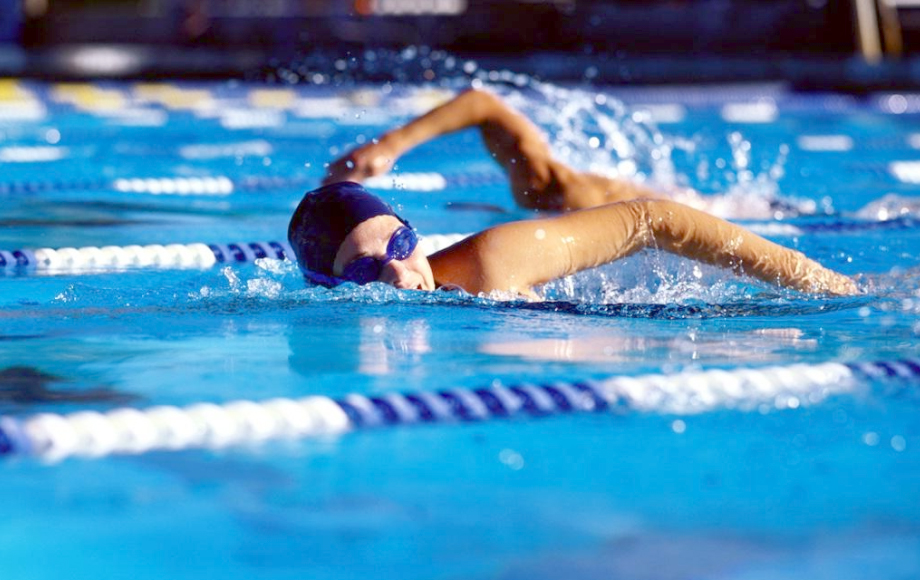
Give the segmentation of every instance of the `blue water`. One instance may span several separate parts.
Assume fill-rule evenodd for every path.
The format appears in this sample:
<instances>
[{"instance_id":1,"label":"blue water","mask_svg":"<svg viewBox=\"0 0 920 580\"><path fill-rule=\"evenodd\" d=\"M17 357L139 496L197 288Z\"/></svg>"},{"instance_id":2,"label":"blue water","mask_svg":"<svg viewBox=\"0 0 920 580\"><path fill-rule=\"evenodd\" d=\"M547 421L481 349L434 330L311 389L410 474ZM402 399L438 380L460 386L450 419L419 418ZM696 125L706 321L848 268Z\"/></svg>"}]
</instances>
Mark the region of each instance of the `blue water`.
<instances>
[{"instance_id":1,"label":"blue water","mask_svg":"<svg viewBox=\"0 0 920 580\"><path fill-rule=\"evenodd\" d=\"M15 415L135 406L484 386L493 382L549 381L805 362L887 360L920 356L919 170L903 163L920 161L920 116L898 112L914 95L798 95L773 86L669 90L556 87L528 82L491 85L540 120L561 156L583 167L615 166L661 188L691 187L720 202L726 214L752 227L795 226L799 231L769 236L859 280L865 294L852 298L807 297L650 253L544 289L548 302L526 305L473 297L407 294L384 288L329 290L306 286L291 264L267 263L200 270L35 274L10 271L0 280L0 413ZM657 412L394 429L217 451L190 451L45 464L28 458L2 464L7 499L0 508L0 567L9 578L173 577L274 578L910 578L920 576L920 436L916 387L880 384L796 409L719 410L685 417ZM0 120L0 248L282 240L290 211L336 155L428 107L456 82L434 86L299 84L284 109L255 104L258 84L177 85L199 108L178 110L149 97L149 88L105 82L90 89L21 82L15 110L38 111ZM395 174L440 173L448 184L438 191L380 190L425 234L466 232L530 214L514 207L501 175L471 131L420 147L400 160ZM118 179L226 177L238 185L230 195L157 195L117 191ZM879 201L902 221L879 222Z\"/></svg>"}]
</instances>

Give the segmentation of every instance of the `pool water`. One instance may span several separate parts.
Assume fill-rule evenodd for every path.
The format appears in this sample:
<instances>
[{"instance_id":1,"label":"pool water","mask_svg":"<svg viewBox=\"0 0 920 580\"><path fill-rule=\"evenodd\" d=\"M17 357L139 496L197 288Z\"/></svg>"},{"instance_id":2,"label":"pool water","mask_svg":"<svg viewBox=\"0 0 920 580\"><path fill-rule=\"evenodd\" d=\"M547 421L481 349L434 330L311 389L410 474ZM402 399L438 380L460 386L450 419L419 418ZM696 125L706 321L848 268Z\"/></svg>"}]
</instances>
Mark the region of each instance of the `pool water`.
<instances>
[{"instance_id":1,"label":"pool water","mask_svg":"<svg viewBox=\"0 0 920 580\"><path fill-rule=\"evenodd\" d=\"M423 295L379 287L325 289L306 285L292 263L271 259L206 268L32 269L7 266L0 282L0 412L9 416L319 395L373 394L520 383L566 381L803 363L889 361L920 356L920 95L795 94L775 85L664 89L551 86L508 73L483 73L468 65L465 75L429 85L304 82L286 86L255 83L67 84L0 81L0 249L281 241L292 209L337 155L430 108L470 81L501 92L544 126L558 155L585 169L616 172L670 191L697 189L714 210L857 279L864 292L855 298L804 296L651 252L546 287L544 303L528 304L487 297ZM0 565L9 578L205 578L656 578L908 578L920 576L920 434L916 385L879 380L847 393L790 405L767 399L749 409L720 400L706 413L668 409L380 429L306 440L46 463L21 456L4 459ZM533 214L514 207L505 182L474 133L467 131L418 147L373 186L425 235L464 233Z\"/></svg>"}]
</instances>

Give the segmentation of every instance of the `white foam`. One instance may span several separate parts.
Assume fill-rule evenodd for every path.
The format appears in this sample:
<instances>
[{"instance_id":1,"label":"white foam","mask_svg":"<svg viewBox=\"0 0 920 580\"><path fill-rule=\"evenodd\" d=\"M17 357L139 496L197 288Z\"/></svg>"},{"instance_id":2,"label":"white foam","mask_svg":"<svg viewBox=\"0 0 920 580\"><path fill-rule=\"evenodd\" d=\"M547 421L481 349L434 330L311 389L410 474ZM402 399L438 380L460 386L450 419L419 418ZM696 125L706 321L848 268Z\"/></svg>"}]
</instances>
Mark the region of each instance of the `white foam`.
<instances>
[{"instance_id":1,"label":"white foam","mask_svg":"<svg viewBox=\"0 0 920 580\"><path fill-rule=\"evenodd\" d=\"M883 221L905 216L913 216L920 215L920 198L899 196L895 194L888 194L880 198L869 203L865 206L857 211L855 215L859 218Z\"/></svg>"}]
</instances>

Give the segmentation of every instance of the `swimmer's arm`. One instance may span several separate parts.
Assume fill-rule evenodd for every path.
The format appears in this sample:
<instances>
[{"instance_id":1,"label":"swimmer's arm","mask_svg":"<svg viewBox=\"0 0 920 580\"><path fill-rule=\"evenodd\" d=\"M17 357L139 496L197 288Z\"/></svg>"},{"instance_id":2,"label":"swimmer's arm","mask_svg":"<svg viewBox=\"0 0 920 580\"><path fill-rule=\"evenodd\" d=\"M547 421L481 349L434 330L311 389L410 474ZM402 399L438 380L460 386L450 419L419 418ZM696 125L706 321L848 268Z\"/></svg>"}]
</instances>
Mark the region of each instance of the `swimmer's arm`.
<instances>
[{"instance_id":1,"label":"swimmer's arm","mask_svg":"<svg viewBox=\"0 0 920 580\"><path fill-rule=\"evenodd\" d=\"M650 201L642 203L651 236L650 245L687 258L733 270L737 274L752 276L766 282L810 293L827 293L852 296L858 290L854 281L848 277L824 267L799 252L772 242L746 229L706 213L672 201Z\"/></svg>"},{"instance_id":2,"label":"swimmer's arm","mask_svg":"<svg viewBox=\"0 0 920 580\"><path fill-rule=\"evenodd\" d=\"M549 210L569 210L589 208L608 203L640 198L658 198L659 194L632 181L579 172L554 158L543 134L536 125L497 96L487 91L474 89L463 93L403 126L387 132L374 142L353 150L330 165L324 183L343 181L359 181L388 172L400 156L417 146L438 137L467 128L476 127L480 130L485 146L509 176L511 190L516 201L521 207Z\"/></svg>"},{"instance_id":3,"label":"swimmer's arm","mask_svg":"<svg viewBox=\"0 0 920 580\"><path fill-rule=\"evenodd\" d=\"M441 283L457 284L471 293L509 292L522 295L532 295L534 286L627 256L647 245L645 222L637 205L625 203L565 214L558 217L511 222L491 228L461 241L429 257L436 279Z\"/></svg>"},{"instance_id":4,"label":"swimmer's arm","mask_svg":"<svg viewBox=\"0 0 920 580\"><path fill-rule=\"evenodd\" d=\"M487 91L473 89L467 91L406 125L384 135L380 141L381 147L394 159L418 145L446 134L470 127L478 127L488 150L509 176L511 189L516 201L520 206L532 209L557 210L583 209L614 202L642 198L658 198L659 194L641 185L626 180L579 172L554 158L543 134L537 126L522 114L508 105L498 96Z\"/></svg>"},{"instance_id":5,"label":"swimmer's arm","mask_svg":"<svg viewBox=\"0 0 920 580\"><path fill-rule=\"evenodd\" d=\"M454 266L462 279L455 282L475 293L494 290L517 291L623 258L645 248L656 248L699 261L719 266L772 283L806 292L826 292L836 294L854 294L857 288L851 279L825 268L798 252L771 242L745 229L710 215L671 201L641 200L607 205L546 219L509 223L486 231L463 242L467 247L462 261L455 261Z\"/></svg>"},{"instance_id":6,"label":"swimmer's arm","mask_svg":"<svg viewBox=\"0 0 920 580\"><path fill-rule=\"evenodd\" d=\"M486 146L503 167L511 164L520 154L523 146L532 146L548 156L549 151L542 134L536 126L524 116L510 107L499 97L487 91L472 89L462 93L455 98L400 128L385 135L384 139L392 139L395 146L402 153L418 145L443 135L467 128L480 127Z\"/></svg>"},{"instance_id":7,"label":"swimmer's arm","mask_svg":"<svg viewBox=\"0 0 920 580\"><path fill-rule=\"evenodd\" d=\"M486 146L500 164L513 175L517 165L535 164L543 166L551 159L549 149L539 129L525 117L504 103L501 98L487 91L473 89L466 91L444 104L400 127L386 133L373 143L357 148L331 164L325 182L349 180L358 181L387 172L399 157L416 146L446 134L472 127L480 128ZM544 180L550 180L548 172L544 171Z\"/></svg>"}]
</instances>

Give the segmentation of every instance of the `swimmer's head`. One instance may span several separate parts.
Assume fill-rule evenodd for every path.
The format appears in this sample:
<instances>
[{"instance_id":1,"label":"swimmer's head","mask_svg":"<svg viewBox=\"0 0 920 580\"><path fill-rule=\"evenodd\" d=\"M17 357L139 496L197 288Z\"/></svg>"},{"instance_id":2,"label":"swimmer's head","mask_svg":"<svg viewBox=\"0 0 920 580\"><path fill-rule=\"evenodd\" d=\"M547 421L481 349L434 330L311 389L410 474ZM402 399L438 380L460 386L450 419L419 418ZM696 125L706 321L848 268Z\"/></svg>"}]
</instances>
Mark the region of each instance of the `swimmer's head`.
<instances>
[{"instance_id":1,"label":"swimmer's head","mask_svg":"<svg viewBox=\"0 0 920 580\"><path fill-rule=\"evenodd\" d=\"M391 207L356 183L341 182L327 185L306 194L295 211L288 228L288 238L301 269L312 282L333 286L347 279L361 283L380 280L401 288L428 288L433 285L427 260L416 251L417 238L408 223L397 215ZM415 268L423 273L418 276L412 275ZM427 278L420 281L415 278Z\"/></svg>"}]
</instances>

